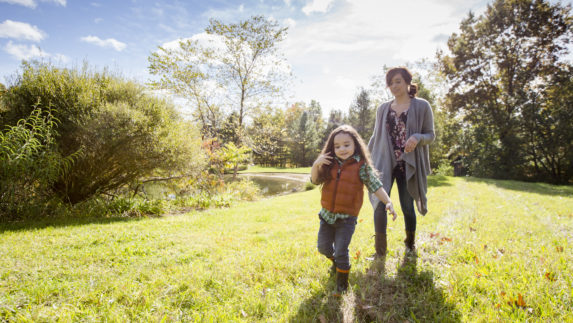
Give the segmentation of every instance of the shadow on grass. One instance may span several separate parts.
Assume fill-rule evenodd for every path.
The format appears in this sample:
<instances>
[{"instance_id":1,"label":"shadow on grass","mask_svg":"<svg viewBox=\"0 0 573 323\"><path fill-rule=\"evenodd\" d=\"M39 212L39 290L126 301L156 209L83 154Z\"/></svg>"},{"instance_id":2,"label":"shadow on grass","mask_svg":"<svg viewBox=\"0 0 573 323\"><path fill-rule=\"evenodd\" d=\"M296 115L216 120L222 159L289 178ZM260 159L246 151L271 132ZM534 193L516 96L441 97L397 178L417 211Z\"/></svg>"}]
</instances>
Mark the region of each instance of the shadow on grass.
<instances>
[{"instance_id":1,"label":"shadow on grass","mask_svg":"<svg viewBox=\"0 0 573 323\"><path fill-rule=\"evenodd\" d=\"M343 298L333 296L333 293L336 287L335 276L332 276L323 282L323 288L317 291L310 297L303 302L298 309L297 313L288 320L292 323L313 322L346 322L343 305L344 301Z\"/></svg>"},{"instance_id":2,"label":"shadow on grass","mask_svg":"<svg viewBox=\"0 0 573 323\"><path fill-rule=\"evenodd\" d=\"M419 271L417 267L417 255L405 255L401 264L398 268L395 278L386 277L384 260L380 259L375 260L370 269L365 273L355 277L358 292L361 296L356 305L355 312L356 320L362 322L402 322L406 321L427 322L461 322L461 315L454 305L447 302L445 294L441 288L435 286L434 278L432 271Z\"/></svg>"},{"instance_id":3,"label":"shadow on grass","mask_svg":"<svg viewBox=\"0 0 573 323\"><path fill-rule=\"evenodd\" d=\"M558 196L569 197L573 196L573 186L557 185L550 184L546 183L540 183L528 182L509 180L503 180L483 178L471 177L466 177L467 182L485 183L489 185L494 185L501 188L510 190L554 196Z\"/></svg>"},{"instance_id":4,"label":"shadow on grass","mask_svg":"<svg viewBox=\"0 0 573 323\"><path fill-rule=\"evenodd\" d=\"M354 288L340 299L329 295L334 289L334 279L330 279L322 290L303 302L295 316L289 322L407 322L411 321L422 322L461 322L461 313L456 309L455 304L448 303L444 291L440 288L435 286L433 273L429 271L419 271L417 267L417 255L405 255L395 278L386 277L385 258L374 259L370 268L364 273L355 273L350 275L350 284Z\"/></svg>"},{"instance_id":5,"label":"shadow on grass","mask_svg":"<svg viewBox=\"0 0 573 323\"><path fill-rule=\"evenodd\" d=\"M429 187L449 186L452 186L451 182L450 184L447 177L446 176L438 175L432 175L427 177L427 183Z\"/></svg>"},{"instance_id":6,"label":"shadow on grass","mask_svg":"<svg viewBox=\"0 0 573 323\"><path fill-rule=\"evenodd\" d=\"M43 218L12 221L0 223L0 233L22 231L41 230L50 227L57 228L62 227L79 226L93 224L109 224L121 222L126 222L137 221L146 218L144 217L121 217L86 217L80 218L76 217L72 218L56 217L58 218Z\"/></svg>"}]
</instances>

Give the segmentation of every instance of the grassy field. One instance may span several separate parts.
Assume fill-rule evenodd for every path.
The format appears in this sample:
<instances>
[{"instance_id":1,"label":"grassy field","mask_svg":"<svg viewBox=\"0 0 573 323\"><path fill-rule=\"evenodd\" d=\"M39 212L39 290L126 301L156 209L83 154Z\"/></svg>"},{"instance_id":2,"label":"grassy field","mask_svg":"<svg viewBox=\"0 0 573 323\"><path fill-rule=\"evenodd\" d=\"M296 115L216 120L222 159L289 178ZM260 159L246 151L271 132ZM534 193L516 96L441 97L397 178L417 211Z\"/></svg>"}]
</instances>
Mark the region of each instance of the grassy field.
<instances>
[{"instance_id":1,"label":"grassy field","mask_svg":"<svg viewBox=\"0 0 573 323\"><path fill-rule=\"evenodd\" d=\"M368 203L364 204L350 249L352 257L351 291L341 298L333 297L334 281L328 274L329 263L316 251L316 236L318 228L319 189L241 204L228 209L216 209L173 216L137 219L91 219L0 225L0 320L40 322L60 321L237 322L405 322L517 322L522 321L573 322L573 187L468 178L430 177L429 214L418 218L417 257L404 257L404 224L401 217L389 224L389 254L385 260L370 261L366 258L374 252L372 209Z\"/></svg>"}]
</instances>

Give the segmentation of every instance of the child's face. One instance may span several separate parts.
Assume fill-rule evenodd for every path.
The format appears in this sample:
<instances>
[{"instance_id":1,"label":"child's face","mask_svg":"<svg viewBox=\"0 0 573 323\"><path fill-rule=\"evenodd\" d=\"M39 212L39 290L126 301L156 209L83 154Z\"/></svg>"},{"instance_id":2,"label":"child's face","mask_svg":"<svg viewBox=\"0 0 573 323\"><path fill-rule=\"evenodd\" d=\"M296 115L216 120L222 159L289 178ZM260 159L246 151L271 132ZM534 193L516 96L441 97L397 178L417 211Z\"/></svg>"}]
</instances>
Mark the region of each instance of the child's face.
<instances>
[{"instance_id":1,"label":"child's face","mask_svg":"<svg viewBox=\"0 0 573 323\"><path fill-rule=\"evenodd\" d=\"M350 135L345 133L338 133L334 138L334 150L335 154L339 159L344 160L354 155L355 149L355 145L354 141Z\"/></svg>"}]
</instances>

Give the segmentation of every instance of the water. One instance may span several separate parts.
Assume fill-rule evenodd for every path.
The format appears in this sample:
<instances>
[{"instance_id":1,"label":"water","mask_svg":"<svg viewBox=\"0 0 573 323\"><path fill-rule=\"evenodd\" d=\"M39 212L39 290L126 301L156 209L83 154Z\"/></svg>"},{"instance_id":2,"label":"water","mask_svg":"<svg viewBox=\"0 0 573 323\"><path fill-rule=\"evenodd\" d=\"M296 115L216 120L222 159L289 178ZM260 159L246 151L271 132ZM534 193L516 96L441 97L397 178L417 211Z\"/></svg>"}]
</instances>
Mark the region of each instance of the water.
<instances>
[{"instance_id":1,"label":"water","mask_svg":"<svg viewBox=\"0 0 573 323\"><path fill-rule=\"evenodd\" d=\"M274 173L243 173L237 175L236 180L239 180L245 178L250 180L259 186L262 195L266 197L287 194L304 190L305 185L309 180L310 176L306 174ZM145 185L145 190L148 196L152 198L162 199L175 199L175 192L166 182L159 182L155 183L150 183ZM233 180L231 175L225 175L224 180L229 181Z\"/></svg>"},{"instance_id":2,"label":"water","mask_svg":"<svg viewBox=\"0 0 573 323\"><path fill-rule=\"evenodd\" d=\"M304 190L305 185L309 180L309 175L307 174L270 173L245 173L243 174L238 174L237 179L245 178L253 182L260 187L262 196L270 196L286 194Z\"/></svg>"}]
</instances>

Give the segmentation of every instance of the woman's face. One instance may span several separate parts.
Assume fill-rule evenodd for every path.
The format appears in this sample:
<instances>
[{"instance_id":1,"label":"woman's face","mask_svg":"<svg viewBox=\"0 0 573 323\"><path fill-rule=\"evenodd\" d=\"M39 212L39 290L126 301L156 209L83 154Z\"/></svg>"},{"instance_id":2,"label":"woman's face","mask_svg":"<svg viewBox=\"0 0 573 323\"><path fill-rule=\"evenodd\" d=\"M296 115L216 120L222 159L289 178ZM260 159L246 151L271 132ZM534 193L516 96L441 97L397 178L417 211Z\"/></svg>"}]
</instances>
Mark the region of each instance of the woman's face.
<instances>
[{"instance_id":1,"label":"woman's face","mask_svg":"<svg viewBox=\"0 0 573 323\"><path fill-rule=\"evenodd\" d=\"M389 87L392 93L395 97L399 97L408 94L408 85L402 76L401 73L398 73L392 77Z\"/></svg>"},{"instance_id":2,"label":"woman's face","mask_svg":"<svg viewBox=\"0 0 573 323\"><path fill-rule=\"evenodd\" d=\"M354 141L352 137L346 133L338 133L334 138L334 151L336 156L343 161L354 155L355 147Z\"/></svg>"}]
</instances>

